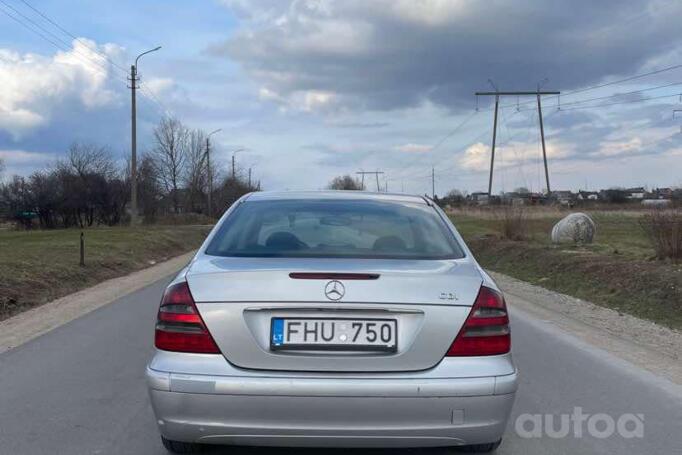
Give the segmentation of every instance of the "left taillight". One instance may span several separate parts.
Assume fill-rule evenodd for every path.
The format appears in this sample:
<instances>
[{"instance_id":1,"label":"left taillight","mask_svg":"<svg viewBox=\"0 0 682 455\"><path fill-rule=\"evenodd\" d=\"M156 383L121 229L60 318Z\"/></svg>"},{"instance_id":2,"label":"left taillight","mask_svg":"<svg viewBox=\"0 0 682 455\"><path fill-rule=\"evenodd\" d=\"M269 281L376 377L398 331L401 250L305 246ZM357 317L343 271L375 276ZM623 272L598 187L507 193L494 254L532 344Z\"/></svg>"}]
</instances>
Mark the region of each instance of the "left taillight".
<instances>
[{"instance_id":1,"label":"left taillight","mask_svg":"<svg viewBox=\"0 0 682 455\"><path fill-rule=\"evenodd\" d=\"M168 287L164 293L158 312L155 334L155 345L158 349L178 352L218 354L220 351L199 314L187 283L181 282Z\"/></svg>"}]
</instances>

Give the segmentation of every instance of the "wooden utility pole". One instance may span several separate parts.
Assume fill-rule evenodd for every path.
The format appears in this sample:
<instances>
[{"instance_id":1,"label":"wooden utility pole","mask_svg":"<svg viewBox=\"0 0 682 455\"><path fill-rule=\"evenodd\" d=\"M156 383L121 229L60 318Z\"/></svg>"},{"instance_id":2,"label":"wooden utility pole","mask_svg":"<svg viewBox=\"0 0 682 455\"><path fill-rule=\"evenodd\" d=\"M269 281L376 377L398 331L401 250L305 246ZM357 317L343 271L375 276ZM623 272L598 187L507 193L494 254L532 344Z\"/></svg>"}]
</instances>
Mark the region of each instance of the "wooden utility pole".
<instances>
[{"instance_id":1,"label":"wooden utility pole","mask_svg":"<svg viewBox=\"0 0 682 455\"><path fill-rule=\"evenodd\" d=\"M488 193L489 199L492 195L493 172L496 142L496 138L497 122L499 106L499 98L502 96L536 96L537 100L541 137L543 157L547 190L548 197L551 193L544 134L544 128L542 115L541 100L541 95L559 95L560 91L543 91L539 90L533 91L497 91L479 92L474 93L477 96L495 96L494 120L490 170L489 175Z\"/></svg>"}]
</instances>

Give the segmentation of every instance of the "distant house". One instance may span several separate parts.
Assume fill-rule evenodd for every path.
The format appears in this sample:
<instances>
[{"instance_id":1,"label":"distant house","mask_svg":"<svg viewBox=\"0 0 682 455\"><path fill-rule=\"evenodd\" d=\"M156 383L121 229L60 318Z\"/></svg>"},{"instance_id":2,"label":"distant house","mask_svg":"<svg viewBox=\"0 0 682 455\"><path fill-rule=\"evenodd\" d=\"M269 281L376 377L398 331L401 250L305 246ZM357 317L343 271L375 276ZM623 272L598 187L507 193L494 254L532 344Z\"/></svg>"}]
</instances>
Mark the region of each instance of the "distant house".
<instances>
[{"instance_id":1,"label":"distant house","mask_svg":"<svg viewBox=\"0 0 682 455\"><path fill-rule=\"evenodd\" d=\"M489 194L486 192L474 192L469 195L469 199L474 203L478 205L485 205L489 203Z\"/></svg>"},{"instance_id":2,"label":"distant house","mask_svg":"<svg viewBox=\"0 0 682 455\"><path fill-rule=\"evenodd\" d=\"M560 190L561 191L553 191L552 194L553 198L557 201L562 205L569 205L569 206L574 204L577 196L573 192Z\"/></svg>"},{"instance_id":3,"label":"distant house","mask_svg":"<svg viewBox=\"0 0 682 455\"><path fill-rule=\"evenodd\" d=\"M599 199L599 193L595 191L581 191L583 190L579 191L577 195L577 199L581 201L595 201Z\"/></svg>"},{"instance_id":4,"label":"distant house","mask_svg":"<svg viewBox=\"0 0 682 455\"><path fill-rule=\"evenodd\" d=\"M674 191L670 188L655 188L651 193L651 198L656 199L672 199Z\"/></svg>"}]
</instances>

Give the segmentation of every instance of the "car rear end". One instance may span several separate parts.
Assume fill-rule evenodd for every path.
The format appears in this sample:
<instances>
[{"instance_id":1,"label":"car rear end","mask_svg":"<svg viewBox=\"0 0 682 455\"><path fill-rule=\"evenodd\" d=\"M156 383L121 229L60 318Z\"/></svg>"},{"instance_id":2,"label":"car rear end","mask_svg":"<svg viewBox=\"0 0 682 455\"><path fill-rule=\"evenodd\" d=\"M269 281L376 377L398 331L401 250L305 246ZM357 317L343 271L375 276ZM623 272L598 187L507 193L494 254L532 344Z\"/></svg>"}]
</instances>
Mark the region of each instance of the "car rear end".
<instances>
[{"instance_id":1,"label":"car rear end","mask_svg":"<svg viewBox=\"0 0 682 455\"><path fill-rule=\"evenodd\" d=\"M425 199L326 193L301 196L257 195L239 202L223 218L190 265L168 286L160 307L156 332L156 353L147 370L151 399L161 433L168 442L247 445L354 447L407 447L473 445L492 448L502 436L514 399L518 379L510 354L509 320L503 297L489 277L481 270L446 217Z\"/></svg>"}]
</instances>

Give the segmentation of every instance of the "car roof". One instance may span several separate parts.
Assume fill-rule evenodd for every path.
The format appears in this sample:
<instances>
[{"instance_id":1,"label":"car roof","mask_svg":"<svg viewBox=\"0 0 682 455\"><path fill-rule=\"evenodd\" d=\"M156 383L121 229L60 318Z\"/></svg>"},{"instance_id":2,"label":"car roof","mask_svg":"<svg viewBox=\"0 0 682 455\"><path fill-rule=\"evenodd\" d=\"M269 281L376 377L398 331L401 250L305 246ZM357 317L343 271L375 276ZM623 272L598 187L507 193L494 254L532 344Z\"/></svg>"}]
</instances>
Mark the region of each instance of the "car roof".
<instances>
[{"instance_id":1,"label":"car roof","mask_svg":"<svg viewBox=\"0 0 682 455\"><path fill-rule=\"evenodd\" d=\"M265 191L250 193L245 200L252 201L279 200L312 200L316 199L337 200L369 200L418 203L423 204L430 204L429 200L422 196L397 193L382 193L362 191L324 190L326 191Z\"/></svg>"}]
</instances>

